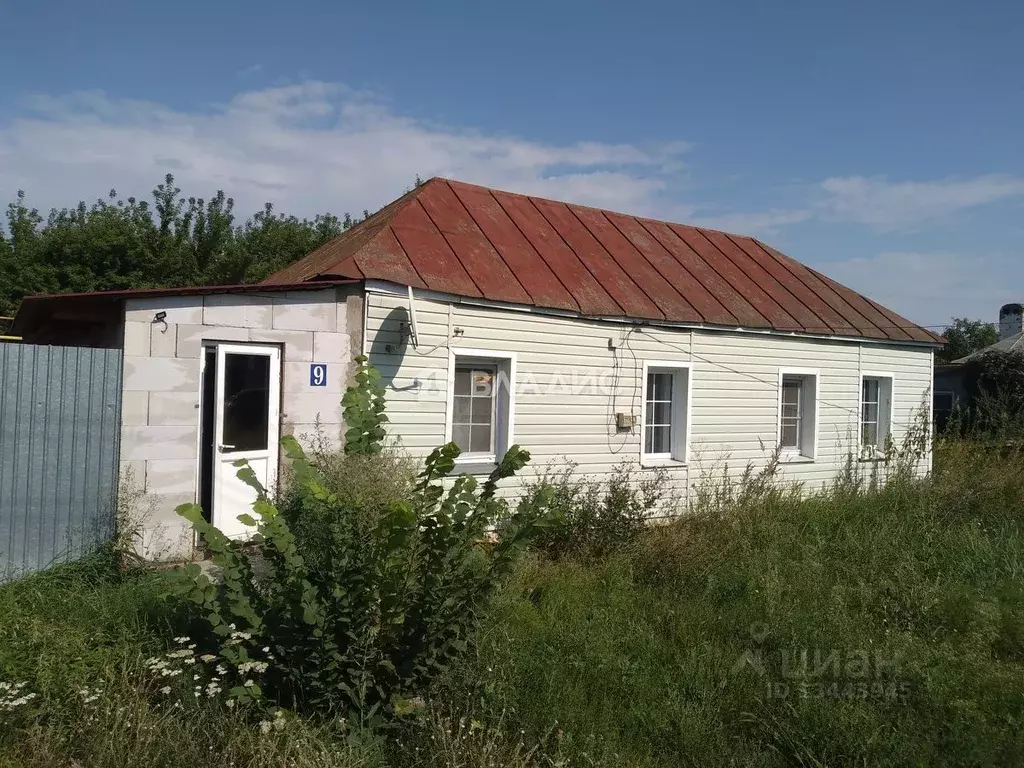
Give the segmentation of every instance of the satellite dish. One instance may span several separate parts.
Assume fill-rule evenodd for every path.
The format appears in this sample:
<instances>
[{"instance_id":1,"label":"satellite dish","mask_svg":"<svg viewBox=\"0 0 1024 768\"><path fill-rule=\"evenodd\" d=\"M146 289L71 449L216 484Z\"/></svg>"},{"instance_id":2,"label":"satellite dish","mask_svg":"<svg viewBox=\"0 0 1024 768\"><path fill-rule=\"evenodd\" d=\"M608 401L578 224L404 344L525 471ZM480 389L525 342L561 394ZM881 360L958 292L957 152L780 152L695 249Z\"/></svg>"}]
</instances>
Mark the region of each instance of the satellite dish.
<instances>
[{"instance_id":1,"label":"satellite dish","mask_svg":"<svg viewBox=\"0 0 1024 768\"><path fill-rule=\"evenodd\" d=\"M408 306L410 322L411 340L414 347L418 347L418 327L415 309L413 290L411 286L408 286Z\"/></svg>"}]
</instances>

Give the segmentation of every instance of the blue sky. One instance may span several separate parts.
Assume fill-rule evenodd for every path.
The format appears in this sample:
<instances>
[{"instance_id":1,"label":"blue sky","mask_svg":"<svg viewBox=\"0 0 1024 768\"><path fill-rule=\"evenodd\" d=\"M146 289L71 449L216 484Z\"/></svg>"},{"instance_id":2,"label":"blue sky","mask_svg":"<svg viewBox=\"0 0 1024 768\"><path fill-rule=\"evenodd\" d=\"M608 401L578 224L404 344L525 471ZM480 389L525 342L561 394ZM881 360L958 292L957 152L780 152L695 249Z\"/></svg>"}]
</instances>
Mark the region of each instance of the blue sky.
<instances>
[{"instance_id":1,"label":"blue sky","mask_svg":"<svg viewBox=\"0 0 1024 768\"><path fill-rule=\"evenodd\" d=\"M270 199L283 211L304 214L378 207L402 192L416 176L444 175L509 189L754 234L923 324L939 325L955 314L994 319L999 304L1024 298L1024 4L1006 2L684 3L523 2L249 3L0 2L0 72L0 193L9 198L21 187L40 209L95 198L110 188L142 197L169 171L189 194L207 195L222 187L246 214Z\"/></svg>"}]
</instances>

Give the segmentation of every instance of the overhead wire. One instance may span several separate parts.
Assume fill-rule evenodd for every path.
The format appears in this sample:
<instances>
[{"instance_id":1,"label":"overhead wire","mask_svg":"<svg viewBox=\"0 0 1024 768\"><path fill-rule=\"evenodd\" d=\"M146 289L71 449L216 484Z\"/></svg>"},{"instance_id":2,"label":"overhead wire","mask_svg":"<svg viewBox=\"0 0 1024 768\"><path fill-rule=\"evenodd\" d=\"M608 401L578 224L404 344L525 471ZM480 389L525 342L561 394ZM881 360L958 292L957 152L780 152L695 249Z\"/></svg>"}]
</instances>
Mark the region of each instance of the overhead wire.
<instances>
[{"instance_id":1,"label":"overhead wire","mask_svg":"<svg viewBox=\"0 0 1024 768\"><path fill-rule=\"evenodd\" d=\"M754 381L771 386L778 386L778 379L764 379L755 375L704 357L670 342L655 335L647 334L652 340L684 353L693 358ZM817 400L821 403L841 410L855 416L859 416L859 409L852 409L847 406L823 399L819 396ZM641 386L638 381L637 386Z\"/></svg>"}]
</instances>

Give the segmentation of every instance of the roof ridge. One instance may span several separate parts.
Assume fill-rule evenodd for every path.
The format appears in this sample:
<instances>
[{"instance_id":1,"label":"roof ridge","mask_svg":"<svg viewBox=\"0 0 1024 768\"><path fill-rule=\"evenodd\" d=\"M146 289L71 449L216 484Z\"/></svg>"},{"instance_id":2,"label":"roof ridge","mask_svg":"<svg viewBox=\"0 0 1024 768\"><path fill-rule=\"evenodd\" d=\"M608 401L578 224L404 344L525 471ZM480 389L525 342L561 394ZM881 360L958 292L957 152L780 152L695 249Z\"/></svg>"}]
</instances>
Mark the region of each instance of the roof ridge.
<instances>
[{"instance_id":1,"label":"roof ridge","mask_svg":"<svg viewBox=\"0 0 1024 768\"><path fill-rule=\"evenodd\" d=\"M715 232L727 235L755 238L755 235L719 229L713 227L670 221L666 219L657 219L651 216L619 210L563 200L483 185L443 176L434 176L427 180L424 184L437 180L445 182L508 195L547 202L563 204L604 213L610 213L652 222L681 224L702 231Z\"/></svg>"}]
</instances>

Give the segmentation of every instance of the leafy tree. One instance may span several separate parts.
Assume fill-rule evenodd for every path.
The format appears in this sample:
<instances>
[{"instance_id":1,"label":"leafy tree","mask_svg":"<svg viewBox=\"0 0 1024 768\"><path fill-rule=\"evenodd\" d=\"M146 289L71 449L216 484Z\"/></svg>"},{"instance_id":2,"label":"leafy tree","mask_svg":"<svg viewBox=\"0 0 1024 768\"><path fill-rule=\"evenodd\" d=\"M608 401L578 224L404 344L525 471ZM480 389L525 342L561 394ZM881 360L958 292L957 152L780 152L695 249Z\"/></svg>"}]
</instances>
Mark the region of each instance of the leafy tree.
<instances>
[{"instance_id":1,"label":"leafy tree","mask_svg":"<svg viewBox=\"0 0 1024 768\"><path fill-rule=\"evenodd\" d=\"M0 226L0 315L13 315L23 296L34 294L192 285L258 282L358 223L370 213L364 210L362 219L325 213L310 219L278 214L270 202L242 223L236 222L234 200L218 190L210 199L184 195L170 174L152 190L152 203L131 197L122 200L114 189L90 206L83 201L73 208L52 209L46 217L26 203L26 194L21 190L6 211L6 226Z\"/></svg>"},{"instance_id":2,"label":"leafy tree","mask_svg":"<svg viewBox=\"0 0 1024 768\"><path fill-rule=\"evenodd\" d=\"M949 362L963 357L997 342L998 338L998 333L994 324L978 320L970 320L966 318L954 318L953 323L944 330L943 335L947 340L947 346L936 354L937 362Z\"/></svg>"}]
</instances>

